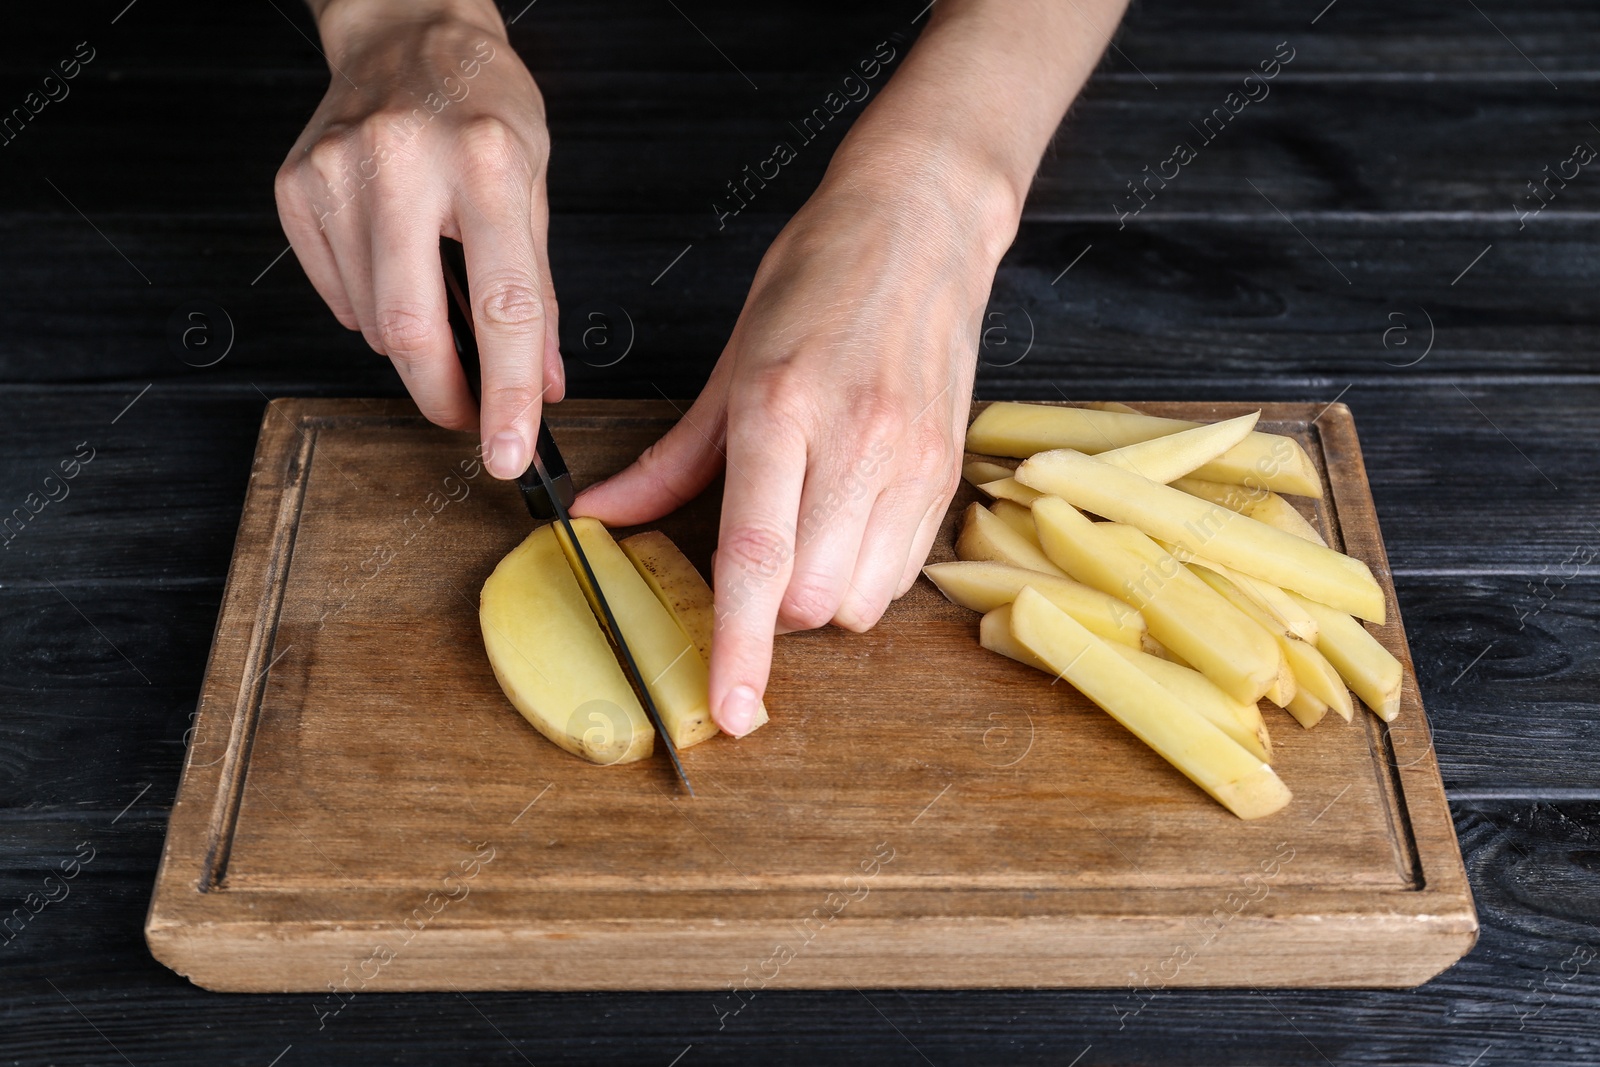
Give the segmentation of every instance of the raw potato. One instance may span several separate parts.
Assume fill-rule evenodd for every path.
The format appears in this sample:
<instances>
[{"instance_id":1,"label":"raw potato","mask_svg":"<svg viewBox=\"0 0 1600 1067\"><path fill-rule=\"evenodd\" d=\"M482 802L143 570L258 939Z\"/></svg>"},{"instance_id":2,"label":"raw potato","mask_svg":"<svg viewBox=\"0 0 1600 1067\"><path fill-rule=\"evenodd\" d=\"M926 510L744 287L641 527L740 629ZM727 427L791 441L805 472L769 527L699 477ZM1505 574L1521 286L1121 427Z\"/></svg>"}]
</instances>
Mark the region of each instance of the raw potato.
<instances>
[{"instance_id":1,"label":"raw potato","mask_svg":"<svg viewBox=\"0 0 1600 1067\"><path fill-rule=\"evenodd\" d=\"M1193 554L1178 546L1158 541L1159 545L1183 563L1204 569L1226 579L1232 591L1236 592L1271 620L1267 625L1270 630L1282 629L1303 641L1314 643L1318 634L1315 620L1279 587L1228 568L1212 560ZM1255 612L1246 612L1254 617Z\"/></svg>"},{"instance_id":2,"label":"raw potato","mask_svg":"<svg viewBox=\"0 0 1600 1067\"><path fill-rule=\"evenodd\" d=\"M573 526L674 745L681 751L719 732L710 714L707 668L686 633L598 520L582 517L571 521Z\"/></svg>"},{"instance_id":3,"label":"raw potato","mask_svg":"<svg viewBox=\"0 0 1600 1067\"><path fill-rule=\"evenodd\" d=\"M1032 589L1024 589L1011 607L1012 634L1023 647L1094 702L1234 814L1243 819L1261 818L1285 807L1292 794L1267 764L1255 757L1162 686Z\"/></svg>"},{"instance_id":4,"label":"raw potato","mask_svg":"<svg viewBox=\"0 0 1600 1067\"><path fill-rule=\"evenodd\" d=\"M1198 423L1129 413L1022 403L994 403L981 412L968 429L966 449L991 455L1025 458L1042 451L1067 448L1091 455L1205 425ZM1321 480L1307 453L1292 438L1255 431L1223 455L1193 472L1196 477L1321 498Z\"/></svg>"},{"instance_id":5,"label":"raw potato","mask_svg":"<svg viewBox=\"0 0 1600 1067\"><path fill-rule=\"evenodd\" d=\"M1323 719L1329 706L1308 691L1302 690L1283 708L1306 729L1311 729Z\"/></svg>"},{"instance_id":6,"label":"raw potato","mask_svg":"<svg viewBox=\"0 0 1600 1067\"><path fill-rule=\"evenodd\" d=\"M1112 648L1201 715L1256 757L1270 764L1271 754L1270 739L1258 705L1245 703L1234 699L1197 671L1144 652L1113 644Z\"/></svg>"},{"instance_id":7,"label":"raw potato","mask_svg":"<svg viewBox=\"0 0 1600 1067\"><path fill-rule=\"evenodd\" d=\"M989 461L978 460L966 462L963 466L963 477L967 482L981 487L983 483L1011 477L1012 468Z\"/></svg>"},{"instance_id":8,"label":"raw potato","mask_svg":"<svg viewBox=\"0 0 1600 1067\"><path fill-rule=\"evenodd\" d=\"M1326 542L1315 528L1288 500L1276 493L1264 490L1189 477L1171 481L1172 487L1256 519L1269 525L1325 547Z\"/></svg>"},{"instance_id":9,"label":"raw potato","mask_svg":"<svg viewBox=\"0 0 1600 1067\"><path fill-rule=\"evenodd\" d=\"M978 488L994 499L1001 499L1014 501L1025 506L1029 506L1040 497L1044 495L1017 482L1015 478L1008 476L997 480L980 484Z\"/></svg>"},{"instance_id":10,"label":"raw potato","mask_svg":"<svg viewBox=\"0 0 1600 1067\"><path fill-rule=\"evenodd\" d=\"M1259 411L1237 418L1197 427L1097 454L1097 459L1161 483L1169 483L1216 459L1243 440L1253 429L1259 417Z\"/></svg>"},{"instance_id":11,"label":"raw potato","mask_svg":"<svg viewBox=\"0 0 1600 1067\"><path fill-rule=\"evenodd\" d=\"M989 506L989 510L1019 534L1036 546L1039 544L1037 532L1032 515L1031 506L1026 506L1010 500L997 499Z\"/></svg>"},{"instance_id":12,"label":"raw potato","mask_svg":"<svg viewBox=\"0 0 1600 1067\"><path fill-rule=\"evenodd\" d=\"M1359 622L1345 613L1302 597L1296 599L1319 621L1318 649L1338 671L1350 688L1385 722L1393 721L1398 714L1403 680L1403 668L1397 659Z\"/></svg>"},{"instance_id":13,"label":"raw potato","mask_svg":"<svg viewBox=\"0 0 1600 1067\"><path fill-rule=\"evenodd\" d=\"M1034 517L1046 553L1072 577L1140 608L1152 637L1200 671L1237 700L1253 703L1279 682L1282 656L1271 636L1151 542L1150 548L1166 565L1151 564L1118 543L1116 537L1058 498L1043 498L1034 505Z\"/></svg>"},{"instance_id":14,"label":"raw potato","mask_svg":"<svg viewBox=\"0 0 1600 1067\"><path fill-rule=\"evenodd\" d=\"M1117 598L1066 577L1058 577L1000 563L975 561L934 564L924 567L923 572L949 600L968 609L986 613L1011 602L1022 588L1030 585L1097 635L1134 648L1141 647L1147 633L1145 621L1138 611Z\"/></svg>"},{"instance_id":15,"label":"raw potato","mask_svg":"<svg viewBox=\"0 0 1600 1067\"><path fill-rule=\"evenodd\" d=\"M979 503L973 503L967 508L961 532L956 543L956 554L961 560L998 562L1066 578L1065 573L1047 558L1038 545L1023 537Z\"/></svg>"},{"instance_id":16,"label":"raw potato","mask_svg":"<svg viewBox=\"0 0 1600 1067\"><path fill-rule=\"evenodd\" d=\"M1336 670L1315 646L1295 637L1258 607L1226 576L1207 567L1195 566L1194 572L1236 606L1274 634L1301 689L1306 690L1321 708L1315 713L1318 721L1326 708L1331 707L1347 722L1353 718L1353 706L1348 689ZM1294 707L1288 702L1279 705L1295 715ZM1298 705L1303 708L1314 706L1303 700Z\"/></svg>"},{"instance_id":17,"label":"raw potato","mask_svg":"<svg viewBox=\"0 0 1600 1067\"><path fill-rule=\"evenodd\" d=\"M486 653L496 677L510 702L538 731L569 753L600 764L630 763L652 754L654 731L572 573L551 525L536 530L500 562L481 588L480 619Z\"/></svg>"},{"instance_id":18,"label":"raw potato","mask_svg":"<svg viewBox=\"0 0 1600 1067\"><path fill-rule=\"evenodd\" d=\"M659 531L645 531L621 540L619 545L663 605L667 607L694 645L703 662L709 665L716 620L712 590L701 574L666 535ZM763 702L758 707L751 730L765 724L769 718Z\"/></svg>"},{"instance_id":19,"label":"raw potato","mask_svg":"<svg viewBox=\"0 0 1600 1067\"><path fill-rule=\"evenodd\" d=\"M1071 504L1110 519L1138 527L1146 533L1253 576L1375 622L1384 621L1385 596L1365 563L1182 492L1108 465L1076 451L1060 450L1035 455L1019 466L1016 478L1025 485L1066 499Z\"/></svg>"}]
</instances>

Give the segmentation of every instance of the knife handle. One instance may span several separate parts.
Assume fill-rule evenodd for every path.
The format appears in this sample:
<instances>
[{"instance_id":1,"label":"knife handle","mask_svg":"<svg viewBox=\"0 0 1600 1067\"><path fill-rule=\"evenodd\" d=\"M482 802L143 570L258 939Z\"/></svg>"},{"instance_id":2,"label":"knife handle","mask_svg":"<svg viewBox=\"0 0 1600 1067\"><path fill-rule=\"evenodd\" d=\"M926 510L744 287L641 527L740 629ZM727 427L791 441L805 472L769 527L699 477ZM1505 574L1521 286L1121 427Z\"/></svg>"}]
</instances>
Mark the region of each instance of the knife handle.
<instances>
[{"instance_id":1,"label":"knife handle","mask_svg":"<svg viewBox=\"0 0 1600 1067\"><path fill-rule=\"evenodd\" d=\"M453 239L441 238L441 263L445 282L448 319L457 352L470 389L475 400L481 396L481 364L473 326L463 246ZM535 449L560 497L563 506L571 506L575 497L570 471L559 451L546 421L541 418L536 436ZM554 520L558 512L531 462L516 481L530 514L537 520Z\"/></svg>"}]
</instances>

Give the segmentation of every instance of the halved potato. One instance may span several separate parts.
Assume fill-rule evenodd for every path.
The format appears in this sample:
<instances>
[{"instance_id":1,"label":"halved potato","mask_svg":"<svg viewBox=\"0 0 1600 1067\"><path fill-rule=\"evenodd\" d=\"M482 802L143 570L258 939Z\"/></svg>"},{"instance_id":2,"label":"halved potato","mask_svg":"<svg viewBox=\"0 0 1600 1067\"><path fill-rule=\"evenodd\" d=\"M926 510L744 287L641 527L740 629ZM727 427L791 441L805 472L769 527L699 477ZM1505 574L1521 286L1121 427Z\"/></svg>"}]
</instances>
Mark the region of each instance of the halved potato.
<instances>
[{"instance_id":1,"label":"halved potato","mask_svg":"<svg viewBox=\"0 0 1600 1067\"><path fill-rule=\"evenodd\" d=\"M1042 492L1054 494L1089 512L1138 527L1146 533L1233 568L1372 621L1382 623L1386 607L1383 591L1364 562L1312 543L1245 516L1069 449L1035 454L1018 468L1016 479Z\"/></svg>"},{"instance_id":2,"label":"halved potato","mask_svg":"<svg viewBox=\"0 0 1600 1067\"><path fill-rule=\"evenodd\" d=\"M922 571L951 602L985 614L1011 602L1022 588L1030 585L1099 636L1136 648L1141 646L1147 632L1145 621L1136 609L1117 598L1066 577L1060 577L992 561L956 561L925 566Z\"/></svg>"},{"instance_id":3,"label":"halved potato","mask_svg":"<svg viewBox=\"0 0 1600 1067\"><path fill-rule=\"evenodd\" d=\"M662 604L666 606L692 642L703 662L709 665L716 622L713 592L702 575L665 534L659 531L645 531L623 539L619 545ZM763 701L758 707L751 730L770 721Z\"/></svg>"},{"instance_id":4,"label":"halved potato","mask_svg":"<svg viewBox=\"0 0 1600 1067\"><path fill-rule=\"evenodd\" d=\"M1072 449L1091 455L1194 428L1204 424L1139 414L1025 403L993 403L975 418L968 430L966 447L972 452L1021 458L1052 449ZM1202 478L1315 497L1322 496L1322 482L1311 459L1294 439L1254 430L1242 442L1192 473Z\"/></svg>"},{"instance_id":5,"label":"halved potato","mask_svg":"<svg viewBox=\"0 0 1600 1067\"><path fill-rule=\"evenodd\" d=\"M495 675L510 702L536 729L565 751L599 764L627 763L647 758L653 750L654 730L573 575L551 525L538 528L502 560L483 585L480 597L480 620L486 653Z\"/></svg>"},{"instance_id":6,"label":"halved potato","mask_svg":"<svg viewBox=\"0 0 1600 1067\"><path fill-rule=\"evenodd\" d=\"M1017 641L1058 676L1066 680L1234 814L1245 819L1258 818L1282 809L1291 799L1291 793L1266 763L1254 756L1170 692L1032 589L1023 589L1011 607L1011 629Z\"/></svg>"}]
</instances>

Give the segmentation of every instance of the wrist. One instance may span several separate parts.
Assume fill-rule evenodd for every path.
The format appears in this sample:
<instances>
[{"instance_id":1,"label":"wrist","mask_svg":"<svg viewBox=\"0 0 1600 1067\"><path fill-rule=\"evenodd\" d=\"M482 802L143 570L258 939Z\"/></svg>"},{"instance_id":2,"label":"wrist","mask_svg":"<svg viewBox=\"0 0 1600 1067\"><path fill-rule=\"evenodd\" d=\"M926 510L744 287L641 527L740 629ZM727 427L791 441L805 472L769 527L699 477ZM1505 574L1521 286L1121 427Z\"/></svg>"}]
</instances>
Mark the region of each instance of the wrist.
<instances>
[{"instance_id":1,"label":"wrist","mask_svg":"<svg viewBox=\"0 0 1600 1067\"><path fill-rule=\"evenodd\" d=\"M342 53L384 24L457 22L472 25L501 43L507 40L504 23L493 0L310 0L311 9L325 50L330 57Z\"/></svg>"}]
</instances>

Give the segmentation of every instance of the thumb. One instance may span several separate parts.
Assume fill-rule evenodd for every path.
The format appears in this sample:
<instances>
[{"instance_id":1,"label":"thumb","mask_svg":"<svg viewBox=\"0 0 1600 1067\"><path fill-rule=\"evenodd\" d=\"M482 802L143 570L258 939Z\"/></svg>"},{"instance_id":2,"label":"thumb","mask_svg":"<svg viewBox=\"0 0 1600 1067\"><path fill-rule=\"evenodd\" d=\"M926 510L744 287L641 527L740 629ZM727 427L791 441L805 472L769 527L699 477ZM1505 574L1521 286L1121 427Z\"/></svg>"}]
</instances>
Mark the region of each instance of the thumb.
<instances>
[{"instance_id":1,"label":"thumb","mask_svg":"<svg viewBox=\"0 0 1600 1067\"><path fill-rule=\"evenodd\" d=\"M719 412L714 420L706 418L698 402L666 435L646 449L636 461L622 471L580 492L570 510L572 515L595 517L608 526L629 526L652 521L671 512L699 495L721 471L724 463L721 441L723 421Z\"/></svg>"}]
</instances>

